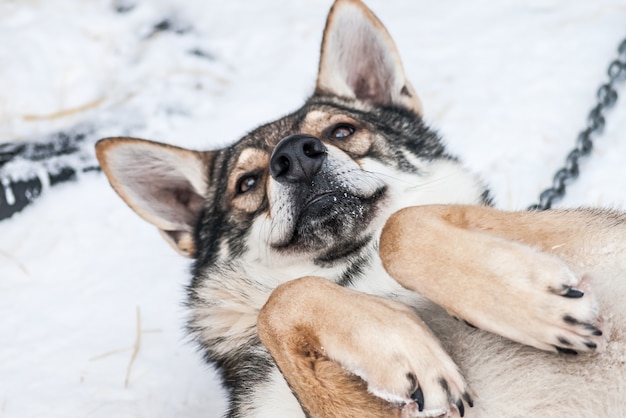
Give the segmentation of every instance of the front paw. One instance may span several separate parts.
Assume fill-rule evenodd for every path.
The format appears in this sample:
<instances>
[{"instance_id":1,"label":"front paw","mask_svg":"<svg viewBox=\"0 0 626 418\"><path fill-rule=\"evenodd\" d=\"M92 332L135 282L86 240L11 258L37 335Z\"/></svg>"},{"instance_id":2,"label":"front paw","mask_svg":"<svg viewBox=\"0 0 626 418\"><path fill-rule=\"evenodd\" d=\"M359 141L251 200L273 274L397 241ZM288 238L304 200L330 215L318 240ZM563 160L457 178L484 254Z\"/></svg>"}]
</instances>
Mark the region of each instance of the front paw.
<instances>
[{"instance_id":1,"label":"front paw","mask_svg":"<svg viewBox=\"0 0 626 418\"><path fill-rule=\"evenodd\" d=\"M522 246L516 246L513 251L500 254L495 253L490 262L500 264L492 269L501 279L492 281L492 288L486 290L485 297L480 303L489 308L456 314L479 328L494 332L518 342L544 350L571 354L592 351L598 347L602 333L598 327L599 321L598 307L587 279L580 279L557 257Z\"/></svg>"},{"instance_id":2,"label":"front paw","mask_svg":"<svg viewBox=\"0 0 626 418\"><path fill-rule=\"evenodd\" d=\"M409 308L402 304L381 299L373 298L376 302L369 305L367 316L359 320L359 326L350 335L348 339L337 340L331 339L323 342L327 356L338 362L346 369L362 378L366 382L371 393L389 402L403 406L403 417L464 416L466 406L473 406L470 390L455 364L426 326Z\"/></svg>"},{"instance_id":3,"label":"front paw","mask_svg":"<svg viewBox=\"0 0 626 418\"><path fill-rule=\"evenodd\" d=\"M538 324L538 333L547 343L552 345L552 349L565 354L572 354L596 350L603 334L599 327L600 320L597 302L591 290L589 279L584 276L579 280L569 269L561 274L562 279L548 286L543 298L547 301L548 298L552 304L542 324ZM556 280L560 277L555 275Z\"/></svg>"}]
</instances>

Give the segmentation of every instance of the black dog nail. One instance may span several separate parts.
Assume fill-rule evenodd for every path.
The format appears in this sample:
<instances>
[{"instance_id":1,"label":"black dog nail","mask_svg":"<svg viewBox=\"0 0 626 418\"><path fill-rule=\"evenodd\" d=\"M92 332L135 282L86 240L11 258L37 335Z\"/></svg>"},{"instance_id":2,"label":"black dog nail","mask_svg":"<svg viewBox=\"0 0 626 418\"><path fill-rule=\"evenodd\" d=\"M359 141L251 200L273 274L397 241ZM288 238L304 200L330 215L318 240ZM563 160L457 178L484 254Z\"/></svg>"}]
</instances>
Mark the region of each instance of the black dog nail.
<instances>
[{"instance_id":1,"label":"black dog nail","mask_svg":"<svg viewBox=\"0 0 626 418\"><path fill-rule=\"evenodd\" d=\"M566 291L562 296L564 297L571 298L580 298L584 296L584 293L581 291L580 290L569 287Z\"/></svg>"},{"instance_id":2,"label":"black dog nail","mask_svg":"<svg viewBox=\"0 0 626 418\"><path fill-rule=\"evenodd\" d=\"M597 344L593 342L589 341L587 341L586 343L585 341L585 346L586 346L591 349L595 349L597 348Z\"/></svg>"},{"instance_id":3,"label":"black dog nail","mask_svg":"<svg viewBox=\"0 0 626 418\"><path fill-rule=\"evenodd\" d=\"M571 349L559 347L560 346L555 346L558 352L563 354L572 355L576 355L579 353L576 351Z\"/></svg>"},{"instance_id":4,"label":"black dog nail","mask_svg":"<svg viewBox=\"0 0 626 418\"><path fill-rule=\"evenodd\" d=\"M592 335L597 336L601 336L603 335L602 331L597 328L591 324L587 323L586 322L585 327L586 329L592 332Z\"/></svg>"},{"instance_id":5,"label":"black dog nail","mask_svg":"<svg viewBox=\"0 0 626 418\"><path fill-rule=\"evenodd\" d=\"M473 407L474 405L473 400L470 395L467 392L463 394L463 397L464 399L470 407Z\"/></svg>"},{"instance_id":6,"label":"black dog nail","mask_svg":"<svg viewBox=\"0 0 626 418\"><path fill-rule=\"evenodd\" d=\"M411 399L412 399L416 402L418 406L418 410L421 412L424 408L424 396L422 391L421 388L417 388L417 390L411 395Z\"/></svg>"},{"instance_id":7,"label":"black dog nail","mask_svg":"<svg viewBox=\"0 0 626 418\"><path fill-rule=\"evenodd\" d=\"M464 412L465 414L464 407L462 400L458 399L456 403L456 406L459 412L461 417L464 417Z\"/></svg>"}]
</instances>

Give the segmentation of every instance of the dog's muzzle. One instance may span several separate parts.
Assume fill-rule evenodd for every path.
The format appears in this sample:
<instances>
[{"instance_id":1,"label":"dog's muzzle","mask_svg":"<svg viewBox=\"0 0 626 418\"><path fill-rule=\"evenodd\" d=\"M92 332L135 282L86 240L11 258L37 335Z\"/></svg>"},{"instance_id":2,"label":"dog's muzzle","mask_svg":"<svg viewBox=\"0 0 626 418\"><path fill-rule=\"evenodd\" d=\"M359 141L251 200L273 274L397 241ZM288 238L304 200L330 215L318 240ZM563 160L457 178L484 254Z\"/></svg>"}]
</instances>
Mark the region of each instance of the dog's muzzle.
<instances>
[{"instance_id":1,"label":"dog's muzzle","mask_svg":"<svg viewBox=\"0 0 626 418\"><path fill-rule=\"evenodd\" d=\"M323 143L318 139L312 136L301 134L294 134L286 137L280 140L273 151L270 160L270 171L273 178L280 183L301 183L307 181L311 181L319 172L327 156L327 150Z\"/></svg>"}]
</instances>

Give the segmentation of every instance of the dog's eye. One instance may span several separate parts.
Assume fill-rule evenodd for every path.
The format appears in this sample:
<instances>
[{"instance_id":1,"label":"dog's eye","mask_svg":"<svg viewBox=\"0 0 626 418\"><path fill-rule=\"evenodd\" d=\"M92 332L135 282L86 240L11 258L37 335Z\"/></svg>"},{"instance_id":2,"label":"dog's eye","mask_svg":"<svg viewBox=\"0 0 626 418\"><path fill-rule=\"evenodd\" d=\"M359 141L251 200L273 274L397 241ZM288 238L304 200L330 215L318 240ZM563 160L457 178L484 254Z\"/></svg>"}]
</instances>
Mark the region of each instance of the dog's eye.
<instances>
[{"instance_id":1,"label":"dog's eye","mask_svg":"<svg viewBox=\"0 0 626 418\"><path fill-rule=\"evenodd\" d=\"M259 174L249 174L241 177L238 182L237 191L238 194L242 194L247 192L254 188L257 184L259 179Z\"/></svg>"},{"instance_id":2,"label":"dog's eye","mask_svg":"<svg viewBox=\"0 0 626 418\"><path fill-rule=\"evenodd\" d=\"M331 132L330 137L331 139L335 139L339 140L344 139L350 136L354 133L356 129L353 125L343 123L334 127Z\"/></svg>"}]
</instances>

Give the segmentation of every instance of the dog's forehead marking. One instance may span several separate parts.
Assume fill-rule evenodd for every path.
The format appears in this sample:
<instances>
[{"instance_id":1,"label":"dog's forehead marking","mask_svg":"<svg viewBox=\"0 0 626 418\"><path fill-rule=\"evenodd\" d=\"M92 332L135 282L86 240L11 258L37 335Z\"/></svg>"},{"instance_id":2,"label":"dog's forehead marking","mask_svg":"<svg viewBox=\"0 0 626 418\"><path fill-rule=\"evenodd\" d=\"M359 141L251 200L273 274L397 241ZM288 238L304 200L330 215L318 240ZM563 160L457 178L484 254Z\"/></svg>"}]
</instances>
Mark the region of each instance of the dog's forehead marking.
<instances>
[{"instance_id":1,"label":"dog's forehead marking","mask_svg":"<svg viewBox=\"0 0 626 418\"><path fill-rule=\"evenodd\" d=\"M320 136L325 129L334 124L345 123L356 125L359 124L351 117L341 113L337 113L320 110L314 110L309 112L303 121L301 127L302 132L314 135L315 136Z\"/></svg>"},{"instance_id":2,"label":"dog's forehead marking","mask_svg":"<svg viewBox=\"0 0 626 418\"><path fill-rule=\"evenodd\" d=\"M237 160L235 167L235 171L240 170L247 170L261 167L267 164L268 155L267 152L257 148L247 148L242 151Z\"/></svg>"},{"instance_id":3,"label":"dog's forehead marking","mask_svg":"<svg viewBox=\"0 0 626 418\"><path fill-rule=\"evenodd\" d=\"M326 112L319 110L313 110L307 114L303 123L303 125L317 124L324 121L329 120L332 115L327 112Z\"/></svg>"}]
</instances>

